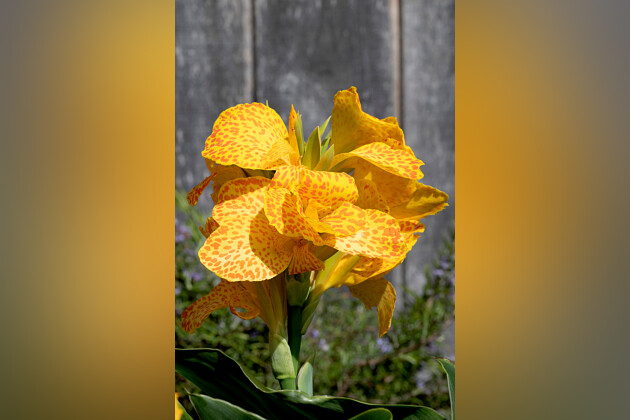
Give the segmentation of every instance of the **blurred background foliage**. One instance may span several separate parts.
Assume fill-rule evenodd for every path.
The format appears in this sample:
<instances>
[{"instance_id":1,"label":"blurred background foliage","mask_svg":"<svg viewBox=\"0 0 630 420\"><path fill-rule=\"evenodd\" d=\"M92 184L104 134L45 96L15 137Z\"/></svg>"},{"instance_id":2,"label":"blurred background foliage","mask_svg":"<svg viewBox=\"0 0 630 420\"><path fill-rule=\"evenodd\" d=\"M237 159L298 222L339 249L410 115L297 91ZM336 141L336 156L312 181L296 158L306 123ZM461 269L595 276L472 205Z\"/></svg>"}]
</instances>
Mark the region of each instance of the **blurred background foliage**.
<instances>
[{"instance_id":1,"label":"blurred background foliage","mask_svg":"<svg viewBox=\"0 0 630 420\"><path fill-rule=\"evenodd\" d=\"M397 290L397 301L402 303L402 294L406 295L404 309L400 303L395 311L390 331L379 340L376 310L366 310L362 303L351 296L347 288L329 290L325 294L302 344L301 362L314 354L314 394L348 397L372 403L415 404L429 406L450 417L448 391L446 378L434 357L446 357L454 361L452 334L454 318L454 230L450 229L435 260L425 270L426 281L421 291ZM175 244L176 254L175 291L176 304L175 323L175 347L180 348L218 348L237 361L270 388L279 389L270 369L266 327L260 319L243 320L231 314L227 308L214 312L193 335L181 330L181 313L191 303L207 294L220 281L215 275L203 267L197 258L197 251L205 239L196 227L205 223L205 216L187 204L184 193L176 192ZM190 392L198 392L195 386L176 374L176 391L183 396ZM186 397L180 399L189 413L194 414Z\"/></svg>"}]
</instances>

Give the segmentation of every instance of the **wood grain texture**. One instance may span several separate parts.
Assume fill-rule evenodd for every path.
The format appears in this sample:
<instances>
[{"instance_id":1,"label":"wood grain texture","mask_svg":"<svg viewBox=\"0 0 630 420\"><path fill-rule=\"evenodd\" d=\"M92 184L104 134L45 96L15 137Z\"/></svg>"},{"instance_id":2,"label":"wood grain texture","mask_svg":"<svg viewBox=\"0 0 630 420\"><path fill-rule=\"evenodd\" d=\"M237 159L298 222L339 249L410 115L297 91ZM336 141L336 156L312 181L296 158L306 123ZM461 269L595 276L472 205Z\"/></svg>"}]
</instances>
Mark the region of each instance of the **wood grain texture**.
<instances>
[{"instance_id":1,"label":"wood grain texture","mask_svg":"<svg viewBox=\"0 0 630 420\"><path fill-rule=\"evenodd\" d=\"M253 57L251 0L222 0L212 1L190 0L176 0L176 148L176 187L187 191L209 174L201 154L206 138L210 135L214 121L223 110L240 103L251 102L253 98ZM205 194L200 201L202 208L207 209L210 201Z\"/></svg>"},{"instance_id":2,"label":"wood grain texture","mask_svg":"<svg viewBox=\"0 0 630 420\"><path fill-rule=\"evenodd\" d=\"M424 281L424 265L431 262L442 241L442 237L448 228L454 225L455 204L454 185L454 99L454 0L401 0L403 78L402 82L403 126L407 143L412 147L418 157L426 163L421 168L424 174L422 182L440 189L449 194L449 206L439 214L425 219L426 230L406 260L404 270L408 285L416 290Z\"/></svg>"},{"instance_id":3,"label":"wood grain texture","mask_svg":"<svg viewBox=\"0 0 630 420\"><path fill-rule=\"evenodd\" d=\"M395 114L397 70L396 72L397 23L391 19L391 6L396 3L389 0L299 0L287 2L255 0L256 42L256 99L263 102L267 100L286 121L292 102L303 117L304 131L308 134L331 114L334 94L353 85L357 87L364 111L382 118Z\"/></svg>"}]
</instances>

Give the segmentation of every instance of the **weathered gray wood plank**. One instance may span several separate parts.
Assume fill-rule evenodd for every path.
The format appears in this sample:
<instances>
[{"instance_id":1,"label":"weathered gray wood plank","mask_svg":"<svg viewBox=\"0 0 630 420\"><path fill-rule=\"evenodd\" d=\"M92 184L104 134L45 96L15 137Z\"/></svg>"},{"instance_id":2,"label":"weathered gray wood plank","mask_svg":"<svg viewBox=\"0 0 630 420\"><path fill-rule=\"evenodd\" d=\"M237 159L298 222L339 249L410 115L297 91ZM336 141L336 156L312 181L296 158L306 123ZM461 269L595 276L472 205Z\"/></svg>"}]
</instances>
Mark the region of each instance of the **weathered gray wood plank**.
<instances>
[{"instance_id":1,"label":"weathered gray wood plank","mask_svg":"<svg viewBox=\"0 0 630 420\"><path fill-rule=\"evenodd\" d=\"M396 20L392 19L391 6L396 3L389 0L299 0L287 2L255 0L256 39L256 99L262 102L266 100L287 121L291 102L303 116L303 124L306 135L318 124L331 114L334 94L353 85L357 87L363 108L367 112L382 118L395 114L396 105L397 61L396 50L398 43Z\"/></svg>"},{"instance_id":2,"label":"weathered gray wood plank","mask_svg":"<svg viewBox=\"0 0 630 420\"><path fill-rule=\"evenodd\" d=\"M408 285L414 289L424 282L423 266L432 260L440 244L445 230L454 223L455 206L454 181L454 0L402 0L401 7L403 43L402 47L403 67L402 93L403 113L402 120L406 141L426 164L421 168L425 176L421 182L431 185L448 193L450 206L437 215L425 218L426 230L406 260L404 270Z\"/></svg>"},{"instance_id":3,"label":"weathered gray wood plank","mask_svg":"<svg viewBox=\"0 0 630 420\"><path fill-rule=\"evenodd\" d=\"M214 122L222 110L240 103L251 102L253 98L253 76L252 13L250 0L219 0L213 1L191 0L176 0L176 177L176 187L188 190L209 173L200 154L204 146L205 139L210 135ZM210 202L209 195L202 195L204 209Z\"/></svg>"}]
</instances>

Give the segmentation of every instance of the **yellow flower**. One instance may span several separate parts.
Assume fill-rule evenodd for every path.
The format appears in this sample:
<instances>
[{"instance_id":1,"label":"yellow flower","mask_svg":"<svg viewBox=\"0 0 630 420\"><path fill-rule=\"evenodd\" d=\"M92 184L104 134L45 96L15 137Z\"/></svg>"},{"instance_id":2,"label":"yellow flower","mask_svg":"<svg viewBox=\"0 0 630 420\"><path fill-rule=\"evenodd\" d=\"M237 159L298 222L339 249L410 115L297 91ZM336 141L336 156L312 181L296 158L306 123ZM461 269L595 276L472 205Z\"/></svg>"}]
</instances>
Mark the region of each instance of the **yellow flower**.
<instances>
[{"instance_id":1,"label":"yellow flower","mask_svg":"<svg viewBox=\"0 0 630 420\"><path fill-rule=\"evenodd\" d=\"M339 183L320 182L319 175L326 179L325 173L302 169L303 177L296 187L301 194L294 194L289 186L276 179L257 177L235 179L224 184L218 195L220 203L213 209L213 217L208 223L210 234L199 252L201 262L220 277L229 281L260 281L269 279L287 270L290 275L323 269L323 262L314 255L316 247L329 246L349 254L386 258L398 258L404 251L403 239L395 219L385 213L374 210L363 210L342 199L347 192L338 187ZM313 211L305 211L304 199L316 204ZM349 180L353 180L347 174L331 174Z\"/></svg>"},{"instance_id":2,"label":"yellow flower","mask_svg":"<svg viewBox=\"0 0 630 420\"><path fill-rule=\"evenodd\" d=\"M184 312L182 326L189 331L196 329L210 313L220 307L229 307L239 317L261 316L274 332L286 315L286 291L267 285L277 281L285 271L290 275L312 271L316 272L309 300L311 310L327 288L345 286L368 307L376 307L379 315L379 334L383 335L389 327L395 301L395 290L383 276L402 262L424 228L420 220L443 209L448 198L445 193L416 181L423 176L419 168L423 163L404 142L404 135L394 117L379 119L362 112L356 87L336 93L331 120L330 150L321 150L321 162L317 164L319 146L308 158L309 168L303 165L295 129L297 115L292 105L287 129L279 115L266 105L257 103L237 105L221 113L202 151L211 175L191 190L187 199L194 206L204 189L213 181L214 213L200 229L207 239L199 251L200 261L223 280L209 295L196 302ZM265 304L282 301L284 306L275 312Z\"/></svg>"},{"instance_id":3,"label":"yellow flower","mask_svg":"<svg viewBox=\"0 0 630 420\"><path fill-rule=\"evenodd\" d=\"M332 115L332 144L337 152L331 164L333 170L353 169L353 175L359 196L355 205L362 209L370 209L387 214L395 220L404 240L404 252L395 256L359 256L339 253L328 262L325 269L316 274L307 309L306 317L310 316L321 294L331 287L348 286L352 294L363 302L367 308L376 307L379 317L379 336L385 334L390 327L396 296L394 287L383 277L401 263L418 239L418 234L424 231L424 225L419 222L424 217L435 214L447 206L448 195L434 188L417 182L423 175L419 169L423 162L417 159L412 151L404 142L404 135L395 118L389 117L381 120L362 112L357 90L353 87L336 93Z\"/></svg>"}]
</instances>

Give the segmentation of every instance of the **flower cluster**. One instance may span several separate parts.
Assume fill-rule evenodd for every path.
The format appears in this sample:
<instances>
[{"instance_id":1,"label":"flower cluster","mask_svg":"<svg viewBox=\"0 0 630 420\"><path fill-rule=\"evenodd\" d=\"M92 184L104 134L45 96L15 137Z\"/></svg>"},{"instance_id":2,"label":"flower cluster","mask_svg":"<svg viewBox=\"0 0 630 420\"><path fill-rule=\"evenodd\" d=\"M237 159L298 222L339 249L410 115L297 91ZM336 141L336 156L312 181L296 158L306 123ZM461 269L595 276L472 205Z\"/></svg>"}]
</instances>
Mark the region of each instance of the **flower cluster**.
<instances>
[{"instance_id":1,"label":"flower cluster","mask_svg":"<svg viewBox=\"0 0 630 420\"><path fill-rule=\"evenodd\" d=\"M309 280L309 301L315 301L327 288L345 286L369 308L377 307L381 337L389 328L395 300L394 287L383 277L402 262L424 228L421 218L438 213L446 206L448 197L445 193L416 181L423 176L419 168L423 164L405 144L403 132L394 117L379 119L362 112L357 90L353 87L335 94L329 135L322 138L327 123L316 129L305 144L302 138L300 117L291 106L287 129L278 113L261 103L243 104L225 110L216 121L203 151L210 175L188 193L188 202L195 206L201 193L212 183L214 207L212 215L200 229L207 239L199 251L200 261L223 280L207 295L191 305L182 315L182 327L192 333L212 311L228 306L236 316L247 319L260 316L274 333L280 329L286 318L287 277L305 273Z\"/></svg>"}]
</instances>

